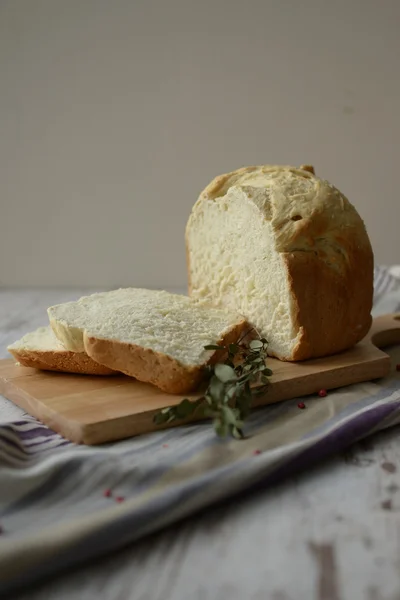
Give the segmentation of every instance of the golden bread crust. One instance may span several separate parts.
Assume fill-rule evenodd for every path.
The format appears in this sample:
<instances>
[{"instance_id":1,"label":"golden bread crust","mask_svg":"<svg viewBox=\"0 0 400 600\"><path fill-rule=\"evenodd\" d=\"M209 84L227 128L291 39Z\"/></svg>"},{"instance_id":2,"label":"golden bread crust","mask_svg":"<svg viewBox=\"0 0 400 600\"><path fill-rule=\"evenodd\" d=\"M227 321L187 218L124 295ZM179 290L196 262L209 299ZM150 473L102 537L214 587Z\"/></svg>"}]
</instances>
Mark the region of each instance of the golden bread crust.
<instances>
[{"instance_id":1,"label":"golden bread crust","mask_svg":"<svg viewBox=\"0 0 400 600\"><path fill-rule=\"evenodd\" d=\"M37 369L89 375L116 375L115 371L96 362L85 353L79 353L68 351L33 351L9 349L9 351L18 362L23 366Z\"/></svg>"},{"instance_id":2,"label":"golden bread crust","mask_svg":"<svg viewBox=\"0 0 400 600\"><path fill-rule=\"evenodd\" d=\"M84 343L87 354L98 362L144 382L152 384L167 393L176 394L185 394L195 390L200 384L204 378L205 367L221 359L221 352L214 352L209 360L200 366L191 366L183 365L168 355L135 345L114 340L96 338L89 335L84 332ZM231 343L237 340L248 325L244 319L233 327L219 340L218 344L223 345Z\"/></svg>"},{"instance_id":3,"label":"golden bread crust","mask_svg":"<svg viewBox=\"0 0 400 600\"><path fill-rule=\"evenodd\" d=\"M349 266L348 274L344 276L334 272L315 255L307 253L286 254L285 260L289 276L290 287L296 300L296 323L300 330L300 338L289 360L298 361L331 355L348 349L365 337L372 323L370 308L372 304L373 288L370 275L371 257L363 255L357 259L357 250L354 250L353 259L359 266L354 270ZM303 281L307 281L307 285L299 285ZM277 357L284 360L288 357Z\"/></svg>"}]
</instances>

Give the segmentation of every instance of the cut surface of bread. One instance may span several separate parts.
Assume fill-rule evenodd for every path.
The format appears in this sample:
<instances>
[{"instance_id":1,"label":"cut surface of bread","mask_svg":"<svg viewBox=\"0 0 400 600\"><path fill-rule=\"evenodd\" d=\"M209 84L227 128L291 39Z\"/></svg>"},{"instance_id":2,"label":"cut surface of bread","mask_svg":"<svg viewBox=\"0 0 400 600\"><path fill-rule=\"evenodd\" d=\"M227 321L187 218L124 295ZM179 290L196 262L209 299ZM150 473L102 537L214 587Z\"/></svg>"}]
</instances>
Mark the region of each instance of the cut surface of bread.
<instances>
[{"instance_id":1,"label":"cut surface of bread","mask_svg":"<svg viewBox=\"0 0 400 600\"><path fill-rule=\"evenodd\" d=\"M299 167L264 165L243 168L215 178L202 192L193 208L186 227L186 245L190 296L199 301L237 310L268 340L268 353L283 360L294 361L329 355L349 348L365 336L370 326L373 294L373 252L363 221L349 200L331 184L315 175L312 166Z\"/></svg>"},{"instance_id":2,"label":"cut surface of bread","mask_svg":"<svg viewBox=\"0 0 400 600\"><path fill-rule=\"evenodd\" d=\"M114 370L97 363L84 352L74 352L66 350L57 338L50 326L46 326L29 333L6 348L21 366L25 366L38 369L90 375L106 375L115 374Z\"/></svg>"},{"instance_id":3,"label":"cut surface of bread","mask_svg":"<svg viewBox=\"0 0 400 600\"><path fill-rule=\"evenodd\" d=\"M143 381L151 383L169 393L186 393L196 388L202 380L205 367L220 357L222 353L203 349L205 345L234 342L247 327L246 320L235 311L204 306L184 296L163 291L134 288L125 288L83 297L77 301L53 306L48 309L49 320L56 335L66 348L79 352L85 351L97 362Z\"/></svg>"}]
</instances>

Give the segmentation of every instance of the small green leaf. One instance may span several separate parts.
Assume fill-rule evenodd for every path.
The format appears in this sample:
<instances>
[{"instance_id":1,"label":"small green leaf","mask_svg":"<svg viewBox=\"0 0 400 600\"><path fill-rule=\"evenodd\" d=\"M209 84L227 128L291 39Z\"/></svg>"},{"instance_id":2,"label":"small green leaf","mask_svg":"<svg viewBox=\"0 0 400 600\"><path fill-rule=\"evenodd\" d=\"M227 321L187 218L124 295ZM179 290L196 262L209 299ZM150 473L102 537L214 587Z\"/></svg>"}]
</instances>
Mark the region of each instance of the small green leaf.
<instances>
[{"instance_id":1,"label":"small green leaf","mask_svg":"<svg viewBox=\"0 0 400 600\"><path fill-rule=\"evenodd\" d=\"M263 346L263 342L260 340L254 339L256 340L251 340L249 344L250 349L254 350L258 350L262 348Z\"/></svg>"},{"instance_id":2,"label":"small green leaf","mask_svg":"<svg viewBox=\"0 0 400 600\"><path fill-rule=\"evenodd\" d=\"M207 403L206 399L204 397L196 401L196 407L194 412L196 413L199 418L203 418L207 416L210 416L205 412L209 410L209 406Z\"/></svg>"},{"instance_id":3,"label":"small green leaf","mask_svg":"<svg viewBox=\"0 0 400 600\"><path fill-rule=\"evenodd\" d=\"M164 423L167 422L169 417L168 414L164 413L163 413L160 411L154 415L153 420L154 423L159 425Z\"/></svg>"},{"instance_id":4,"label":"small green leaf","mask_svg":"<svg viewBox=\"0 0 400 600\"><path fill-rule=\"evenodd\" d=\"M206 401L204 396L201 396L203 397L199 398L195 401L191 401L191 402L194 406L194 411L192 412L195 412L203 406L206 405Z\"/></svg>"},{"instance_id":5,"label":"small green leaf","mask_svg":"<svg viewBox=\"0 0 400 600\"><path fill-rule=\"evenodd\" d=\"M228 400L232 400L234 397L236 393L237 389L237 385L231 385L226 391L226 395L228 399Z\"/></svg>"},{"instance_id":6,"label":"small green leaf","mask_svg":"<svg viewBox=\"0 0 400 600\"><path fill-rule=\"evenodd\" d=\"M230 428L231 434L235 439L243 439L244 436L242 431L240 428L233 426Z\"/></svg>"},{"instance_id":7,"label":"small green leaf","mask_svg":"<svg viewBox=\"0 0 400 600\"><path fill-rule=\"evenodd\" d=\"M220 381L225 382L236 380L236 374L234 370L231 366L224 364L216 364L214 369L215 375Z\"/></svg>"},{"instance_id":8,"label":"small green leaf","mask_svg":"<svg viewBox=\"0 0 400 600\"><path fill-rule=\"evenodd\" d=\"M257 374L264 373L265 368L264 364L260 364L262 365L258 365L254 370L254 373Z\"/></svg>"},{"instance_id":9,"label":"small green leaf","mask_svg":"<svg viewBox=\"0 0 400 600\"><path fill-rule=\"evenodd\" d=\"M214 422L214 428L218 436L223 438L226 437L228 431L228 427L226 423L222 422L221 420L217 418Z\"/></svg>"},{"instance_id":10,"label":"small green leaf","mask_svg":"<svg viewBox=\"0 0 400 600\"><path fill-rule=\"evenodd\" d=\"M231 408L231 407L225 405L221 408L221 412L223 417L223 421L228 424L236 426L242 425L242 423L240 423L238 419L239 415L239 411Z\"/></svg>"},{"instance_id":11,"label":"small green leaf","mask_svg":"<svg viewBox=\"0 0 400 600\"><path fill-rule=\"evenodd\" d=\"M224 392L224 385L222 381L215 375L211 378L211 379L209 387L209 392L211 397L213 401L218 402L220 401L222 396Z\"/></svg>"},{"instance_id":12,"label":"small green leaf","mask_svg":"<svg viewBox=\"0 0 400 600\"><path fill-rule=\"evenodd\" d=\"M263 342L261 343L265 345L268 344L267 340L265 338L261 338L260 341Z\"/></svg>"},{"instance_id":13,"label":"small green leaf","mask_svg":"<svg viewBox=\"0 0 400 600\"><path fill-rule=\"evenodd\" d=\"M189 399L185 399L180 402L180 404L176 406L176 413L178 417L183 418L192 414L194 411L196 407L195 403L192 403Z\"/></svg>"},{"instance_id":14,"label":"small green leaf","mask_svg":"<svg viewBox=\"0 0 400 600\"><path fill-rule=\"evenodd\" d=\"M239 411L239 415L241 420L243 420L247 417L250 412L250 402L248 398L245 394L242 394L241 396L237 398L236 405Z\"/></svg>"},{"instance_id":15,"label":"small green leaf","mask_svg":"<svg viewBox=\"0 0 400 600\"><path fill-rule=\"evenodd\" d=\"M212 410L209 406L205 406L203 412L204 417L212 417L214 416L214 412Z\"/></svg>"},{"instance_id":16,"label":"small green leaf","mask_svg":"<svg viewBox=\"0 0 400 600\"><path fill-rule=\"evenodd\" d=\"M255 358L252 357L248 359L251 361L252 366L257 365L262 365L264 368L265 362L265 361L262 357L258 356L253 357Z\"/></svg>"},{"instance_id":17,"label":"small green leaf","mask_svg":"<svg viewBox=\"0 0 400 600\"><path fill-rule=\"evenodd\" d=\"M204 349L207 350L223 350L224 348L224 347L213 344L211 344L204 346Z\"/></svg>"}]
</instances>

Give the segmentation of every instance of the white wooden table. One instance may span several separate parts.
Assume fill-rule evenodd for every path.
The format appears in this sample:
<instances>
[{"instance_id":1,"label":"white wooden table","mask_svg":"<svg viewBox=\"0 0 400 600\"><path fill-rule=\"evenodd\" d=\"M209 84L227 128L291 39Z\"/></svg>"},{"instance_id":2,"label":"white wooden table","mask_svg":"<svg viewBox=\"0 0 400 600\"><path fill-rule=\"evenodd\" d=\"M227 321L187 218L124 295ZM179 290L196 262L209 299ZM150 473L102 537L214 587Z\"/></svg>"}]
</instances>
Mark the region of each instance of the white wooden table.
<instances>
[{"instance_id":1,"label":"white wooden table","mask_svg":"<svg viewBox=\"0 0 400 600\"><path fill-rule=\"evenodd\" d=\"M366 440L342 455L336 457L271 489L233 504L213 509L170 528L106 558L56 578L13 598L17 600L87 600L304 600L400 600L400 428L396 427ZM50 304L76 298L88 290L0 291L0 355L7 358L6 345L32 329L47 323L46 309ZM19 409L0 397L0 420L11 420L21 414Z\"/></svg>"}]
</instances>

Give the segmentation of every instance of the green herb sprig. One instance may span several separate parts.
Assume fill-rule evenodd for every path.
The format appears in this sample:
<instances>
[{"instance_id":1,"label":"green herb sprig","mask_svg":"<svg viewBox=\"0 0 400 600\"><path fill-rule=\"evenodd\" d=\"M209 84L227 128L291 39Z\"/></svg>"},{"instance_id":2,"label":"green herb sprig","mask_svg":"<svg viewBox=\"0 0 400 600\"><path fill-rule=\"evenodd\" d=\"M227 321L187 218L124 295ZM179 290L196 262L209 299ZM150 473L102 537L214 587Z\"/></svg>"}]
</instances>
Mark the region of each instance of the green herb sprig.
<instances>
[{"instance_id":1,"label":"green herb sprig","mask_svg":"<svg viewBox=\"0 0 400 600\"><path fill-rule=\"evenodd\" d=\"M267 350L267 342L266 338L252 339L247 345L242 340L248 333L236 342L228 346L210 345L204 346L205 350L213 350L221 352L227 357L225 361L208 367L209 375L209 384L203 396L193 402L185 397L178 405L164 408L154 416L154 421L157 425L174 421L184 419L196 413L201 417L212 417L214 428L218 436L225 437L228 433L236 439L244 438L243 425L250 412L253 396L264 393L268 384L272 371L266 366Z\"/></svg>"}]
</instances>

